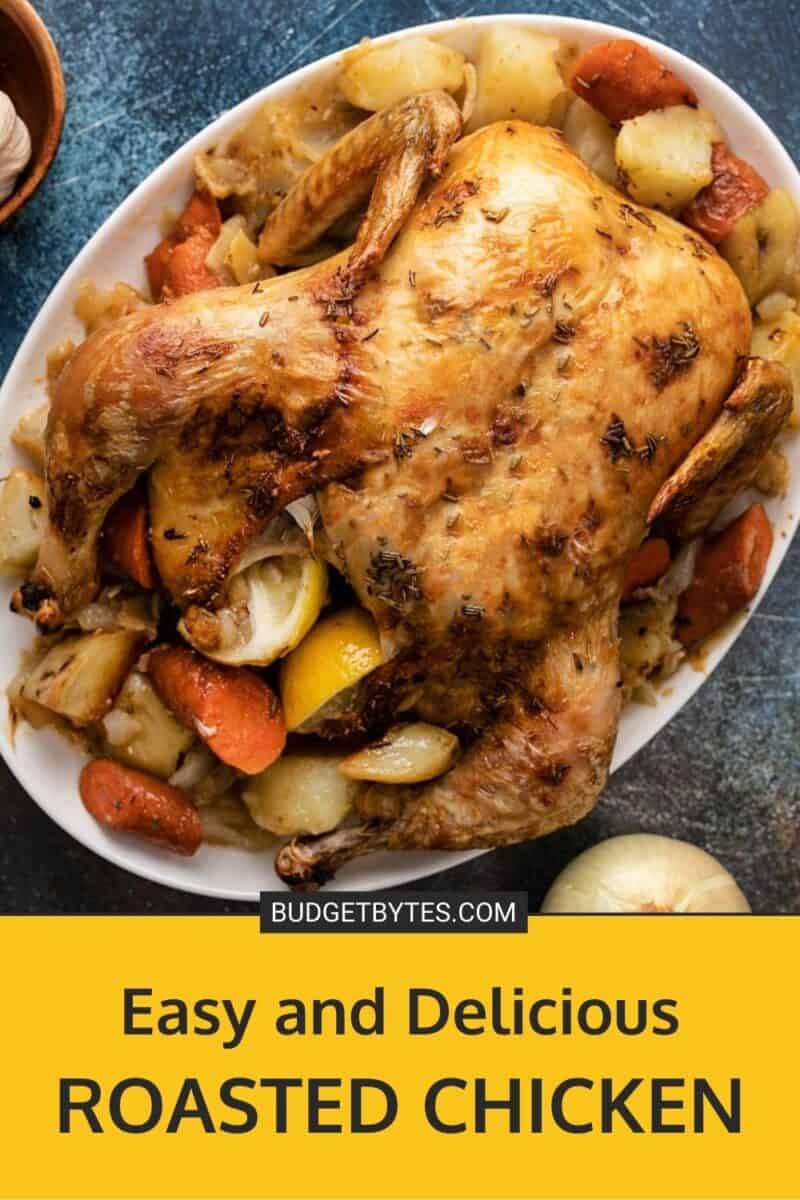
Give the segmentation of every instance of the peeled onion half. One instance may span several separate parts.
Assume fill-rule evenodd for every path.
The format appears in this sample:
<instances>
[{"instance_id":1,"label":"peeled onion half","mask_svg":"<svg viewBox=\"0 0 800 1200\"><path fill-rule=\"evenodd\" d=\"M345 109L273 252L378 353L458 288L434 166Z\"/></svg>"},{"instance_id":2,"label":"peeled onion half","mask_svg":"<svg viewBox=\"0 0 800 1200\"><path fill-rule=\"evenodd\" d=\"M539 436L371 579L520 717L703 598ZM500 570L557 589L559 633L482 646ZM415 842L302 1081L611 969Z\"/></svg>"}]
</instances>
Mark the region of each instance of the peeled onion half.
<instances>
[{"instance_id":1,"label":"peeled onion half","mask_svg":"<svg viewBox=\"0 0 800 1200\"><path fill-rule=\"evenodd\" d=\"M651 834L633 834L613 837L580 854L559 875L546 895L541 909L542 913L743 913L751 911L748 901L729 872L711 855L687 842Z\"/></svg>"}]
</instances>

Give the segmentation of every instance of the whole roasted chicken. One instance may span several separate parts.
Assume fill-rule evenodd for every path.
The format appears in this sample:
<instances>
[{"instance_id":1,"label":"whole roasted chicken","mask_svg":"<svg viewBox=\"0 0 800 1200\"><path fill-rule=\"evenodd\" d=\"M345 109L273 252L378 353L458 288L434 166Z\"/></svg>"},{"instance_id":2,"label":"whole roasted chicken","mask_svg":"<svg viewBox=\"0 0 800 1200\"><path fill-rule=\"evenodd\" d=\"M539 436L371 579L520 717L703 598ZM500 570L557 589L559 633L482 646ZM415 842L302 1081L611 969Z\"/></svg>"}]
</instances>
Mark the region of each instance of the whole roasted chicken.
<instances>
[{"instance_id":1,"label":"whole roasted chicken","mask_svg":"<svg viewBox=\"0 0 800 1200\"><path fill-rule=\"evenodd\" d=\"M422 787L367 788L359 801L360 823L284 845L277 859L281 877L298 887L319 884L343 861L376 848L485 848L535 837L577 820L592 806L606 779L620 708L617 613L626 565L653 521L686 538L705 526L745 482L789 411L792 390L781 368L747 356L752 328L748 303L731 269L700 237L664 215L638 207L594 176L554 131L515 121L496 123L460 140L461 118L451 97L433 91L414 97L360 124L311 169L268 220L259 243L262 260L282 265L372 193L354 248L336 257L255 285L200 293L133 313L87 339L61 378L46 433L49 524L36 568L14 601L45 629L57 628L97 587L97 539L110 506L148 471L153 547L158 570L197 646L212 647L228 580L249 544L290 501L313 490L319 498L328 554L378 623L384 660L322 734L380 731L399 710L460 731L469 747L448 774Z\"/></svg>"}]
</instances>

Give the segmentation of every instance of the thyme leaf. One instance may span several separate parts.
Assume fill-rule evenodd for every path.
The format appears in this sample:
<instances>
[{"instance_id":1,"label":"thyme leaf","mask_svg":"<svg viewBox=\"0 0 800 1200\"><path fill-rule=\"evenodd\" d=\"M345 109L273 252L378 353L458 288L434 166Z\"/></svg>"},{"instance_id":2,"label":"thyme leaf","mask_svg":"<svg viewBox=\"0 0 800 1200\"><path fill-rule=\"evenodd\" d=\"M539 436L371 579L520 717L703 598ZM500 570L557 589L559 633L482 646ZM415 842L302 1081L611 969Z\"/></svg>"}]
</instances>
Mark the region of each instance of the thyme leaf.
<instances>
[{"instance_id":1,"label":"thyme leaf","mask_svg":"<svg viewBox=\"0 0 800 1200\"><path fill-rule=\"evenodd\" d=\"M368 594L382 600L392 608L401 609L409 603L423 598L420 582L420 572L411 560L396 551L382 548L373 554L366 572Z\"/></svg>"},{"instance_id":2,"label":"thyme leaf","mask_svg":"<svg viewBox=\"0 0 800 1200\"><path fill-rule=\"evenodd\" d=\"M682 322L678 331L663 339L653 336L651 343L651 349L653 356L653 364L651 370L651 378L657 390L661 390L678 375L687 370L700 351L700 342L690 322Z\"/></svg>"}]
</instances>

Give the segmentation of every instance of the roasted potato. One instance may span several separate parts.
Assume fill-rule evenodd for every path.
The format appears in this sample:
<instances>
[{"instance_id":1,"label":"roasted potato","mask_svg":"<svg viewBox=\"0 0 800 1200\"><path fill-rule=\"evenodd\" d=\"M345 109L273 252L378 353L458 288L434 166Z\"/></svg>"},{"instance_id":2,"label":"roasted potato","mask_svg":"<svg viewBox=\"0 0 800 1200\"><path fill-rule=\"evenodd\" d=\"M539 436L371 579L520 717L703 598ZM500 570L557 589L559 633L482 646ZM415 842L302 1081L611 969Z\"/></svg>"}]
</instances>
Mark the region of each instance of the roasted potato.
<instances>
[{"instance_id":1,"label":"roasted potato","mask_svg":"<svg viewBox=\"0 0 800 1200\"><path fill-rule=\"evenodd\" d=\"M787 493L791 477L791 470L789 462L785 454L778 446L773 444L766 453L760 465L753 481L753 485L761 494L769 497L776 496L784 497Z\"/></svg>"},{"instance_id":2,"label":"roasted potato","mask_svg":"<svg viewBox=\"0 0 800 1200\"><path fill-rule=\"evenodd\" d=\"M770 322L779 318L788 310L797 310L797 299L781 289L769 293L755 306L758 318L764 322Z\"/></svg>"},{"instance_id":3,"label":"roasted potato","mask_svg":"<svg viewBox=\"0 0 800 1200\"><path fill-rule=\"evenodd\" d=\"M393 727L380 739L344 759L338 770L350 779L392 784L414 784L432 779L444 773L452 765L459 750L459 739L447 730L422 721Z\"/></svg>"},{"instance_id":4,"label":"roasted potato","mask_svg":"<svg viewBox=\"0 0 800 1200\"><path fill-rule=\"evenodd\" d=\"M587 165L601 178L613 186L619 186L619 175L615 154L616 131L603 115L582 100L576 98L568 110L563 130L565 139Z\"/></svg>"},{"instance_id":5,"label":"roasted potato","mask_svg":"<svg viewBox=\"0 0 800 1200\"><path fill-rule=\"evenodd\" d=\"M409 96L422 91L438 89L453 93L462 86L464 75L464 56L460 52L426 37L412 37L399 40L388 45L359 47L346 58L339 80L341 91L349 103L358 108L373 111L384 109Z\"/></svg>"},{"instance_id":6,"label":"roasted potato","mask_svg":"<svg viewBox=\"0 0 800 1200\"><path fill-rule=\"evenodd\" d=\"M621 609L619 621L621 673L624 703L631 699L646 703L655 702L651 692L651 680L671 674L682 657L682 649L675 635L675 620L678 603L677 598L647 598L638 603L628 604Z\"/></svg>"},{"instance_id":7,"label":"roasted potato","mask_svg":"<svg viewBox=\"0 0 800 1200\"><path fill-rule=\"evenodd\" d=\"M222 282L228 284L253 282L260 277L260 270L255 243L248 236L245 218L240 214L236 214L224 222L216 239L209 250L205 260L206 267Z\"/></svg>"},{"instance_id":8,"label":"roasted potato","mask_svg":"<svg viewBox=\"0 0 800 1200\"><path fill-rule=\"evenodd\" d=\"M797 206L788 192L783 189L773 189L762 203L738 220L731 233L719 243L719 252L727 259L739 278L751 304L756 304L778 285L783 277L797 249L800 225Z\"/></svg>"},{"instance_id":9,"label":"roasted potato","mask_svg":"<svg viewBox=\"0 0 800 1200\"><path fill-rule=\"evenodd\" d=\"M48 351L46 357L46 372L48 396L52 399L59 380L62 374L75 352L76 346L72 338L66 338L52 346ZM44 460L44 448L42 444L42 465Z\"/></svg>"},{"instance_id":10,"label":"roasted potato","mask_svg":"<svg viewBox=\"0 0 800 1200\"><path fill-rule=\"evenodd\" d=\"M794 394L794 408L789 420L790 427L796 428L800 427L800 314L790 309L785 309L779 318L769 321L757 321L754 326L752 341L752 353L763 358L780 362L790 371L793 380Z\"/></svg>"},{"instance_id":11,"label":"roasted potato","mask_svg":"<svg viewBox=\"0 0 800 1200\"><path fill-rule=\"evenodd\" d=\"M176 720L160 699L146 675L134 670L128 675L112 707L102 720L103 735L108 755L122 762L166 779L176 771L180 759L194 740L193 734Z\"/></svg>"},{"instance_id":12,"label":"roasted potato","mask_svg":"<svg viewBox=\"0 0 800 1200\"><path fill-rule=\"evenodd\" d=\"M113 583L101 589L94 599L74 613L72 620L85 633L122 629L139 634L144 640L153 641L157 634L161 608L160 596L156 593L148 593L121 583Z\"/></svg>"},{"instance_id":13,"label":"roasted potato","mask_svg":"<svg viewBox=\"0 0 800 1200\"><path fill-rule=\"evenodd\" d=\"M680 212L712 178L712 148L721 135L713 117L704 109L679 105L645 114L623 123L616 141L615 154L617 164L629 192L638 202L670 212Z\"/></svg>"},{"instance_id":14,"label":"roasted potato","mask_svg":"<svg viewBox=\"0 0 800 1200\"><path fill-rule=\"evenodd\" d=\"M74 308L75 314L85 327L87 336L99 328L105 327L121 317L139 309L148 303L141 293L127 283L118 282L108 289L101 288L93 281L88 279L81 282L78 286Z\"/></svg>"},{"instance_id":15,"label":"roasted potato","mask_svg":"<svg viewBox=\"0 0 800 1200\"><path fill-rule=\"evenodd\" d=\"M324 833L336 827L349 812L355 785L337 770L342 756L323 752L286 754L259 775L248 779L242 794L253 820L258 826L280 836Z\"/></svg>"},{"instance_id":16,"label":"roasted potato","mask_svg":"<svg viewBox=\"0 0 800 1200\"><path fill-rule=\"evenodd\" d=\"M712 181L712 146L721 136L713 118L706 110L680 105L648 113L623 123L616 141L615 157L623 178L632 197L640 203L669 212L678 212L688 204L698 192Z\"/></svg>"},{"instance_id":17,"label":"roasted potato","mask_svg":"<svg viewBox=\"0 0 800 1200\"><path fill-rule=\"evenodd\" d=\"M44 480L35 473L22 468L12 468L0 492L0 575L20 575L32 567L36 561L46 517Z\"/></svg>"},{"instance_id":18,"label":"roasted potato","mask_svg":"<svg viewBox=\"0 0 800 1200\"><path fill-rule=\"evenodd\" d=\"M232 241L236 235L246 229L246 222L244 216L236 214L224 222L205 259L205 266L223 283L230 284L234 282L233 274L227 261Z\"/></svg>"},{"instance_id":19,"label":"roasted potato","mask_svg":"<svg viewBox=\"0 0 800 1200\"><path fill-rule=\"evenodd\" d=\"M32 671L22 689L23 698L53 711L78 727L83 727L100 720L110 708L138 653L142 642L141 635L127 629L87 634L68 635L54 645Z\"/></svg>"},{"instance_id":20,"label":"roasted potato","mask_svg":"<svg viewBox=\"0 0 800 1200\"><path fill-rule=\"evenodd\" d=\"M469 128L475 129L497 120L517 118L541 125L548 124L555 104L567 89L558 67L556 57L561 49L557 39L525 29L499 25L484 33L477 58L477 97Z\"/></svg>"},{"instance_id":21,"label":"roasted potato","mask_svg":"<svg viewBox=\"0 0 800 1200\"><path fill-rule=\"evenodd\" d=\"M256 246L245 229L241 229L234 234L231 241L226 262L238 285L253 282L261 277L262 267L258 260Z\"/></svg>"},{"instance_id":22,"label":"roasted potato","mask_svg":"<svg viewBox=\"0 0 800 1200\"><path fill-rule=\"evenodd\" d=\"M18 421L12 434L12 442L29 456L38 468L44 468L45 433L49 412L49 404L45 402L25 413Z\"/></svg>"}]
</instances>

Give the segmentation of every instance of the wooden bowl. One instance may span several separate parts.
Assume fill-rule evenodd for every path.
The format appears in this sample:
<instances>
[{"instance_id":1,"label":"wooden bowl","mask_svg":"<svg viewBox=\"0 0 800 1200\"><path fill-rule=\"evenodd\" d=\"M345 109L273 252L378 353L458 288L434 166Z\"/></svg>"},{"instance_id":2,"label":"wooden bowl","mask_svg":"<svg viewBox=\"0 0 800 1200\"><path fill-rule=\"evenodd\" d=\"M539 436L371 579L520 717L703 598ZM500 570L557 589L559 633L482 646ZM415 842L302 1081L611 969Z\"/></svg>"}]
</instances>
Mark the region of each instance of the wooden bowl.
<instances>
[{"instance_id":1,"label":"wooden bowl","mask_svg":"<svg viewBox=\"0 0 800 1200\"><path fill-rule=\"evenodd\" d=\"M18 180L14 191L0 207L0 225L34 193L44 177L56 153L62 130L65 106L65 87L58 52L46 27L28 0L0 0L0 89L8 94L29 130L32 149L30 161Z\"/></svg>"}]
</instances>

